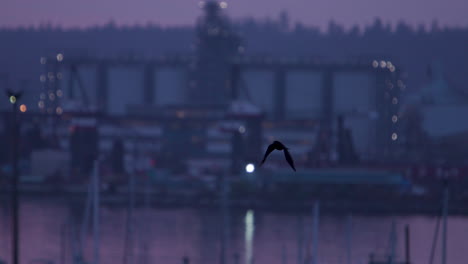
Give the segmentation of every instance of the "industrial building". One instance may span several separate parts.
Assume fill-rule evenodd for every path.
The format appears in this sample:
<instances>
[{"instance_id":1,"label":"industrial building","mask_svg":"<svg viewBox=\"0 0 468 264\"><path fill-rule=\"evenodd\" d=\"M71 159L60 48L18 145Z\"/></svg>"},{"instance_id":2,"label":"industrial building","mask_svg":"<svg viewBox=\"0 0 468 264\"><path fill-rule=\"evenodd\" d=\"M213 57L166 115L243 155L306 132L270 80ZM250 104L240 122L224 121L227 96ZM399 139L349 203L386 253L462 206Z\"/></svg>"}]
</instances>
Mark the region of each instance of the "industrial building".
<instances>
[{"instance_id":1,"label":"industrial building","mask_svg":"<svg viewBox=\"0 0 468 264\"><path fill-rule=\"evenodd\" d=\"M116 141L123 141L125 155L137 152L143 155L155 157L156 164L172 164L174 168L183 168L182 164L207 164L212 167L231 165L235 172L246 162L258 162L263 150L272 140L280 139L290 147L300 166L316 166L333 163L353 164L388 158L399 141L399 106L400 94L403 89L400 71L395 64L385 58L356 63L328 62L314 58L279 58L272 56L248 56L244 54L243 40L233 31L217 2L208 2L204 8L205 12L198 22L195 54L184 56L170 56L154 58L124 57L102 58L61 53L42 57L40 62L44 70L40 78L42 89L38 96L39 119L50 124L49 135L53 135L61 147L79 153L71 156L93 159L92 153L110 153ZM74 135L82 131L90 132L76 124L89 123L90 119L95 129L88 137ZM272 155L272 167L280 157ZM75 160L75 167L81 167L81 163Z\"/></svg>"}]
</instances>

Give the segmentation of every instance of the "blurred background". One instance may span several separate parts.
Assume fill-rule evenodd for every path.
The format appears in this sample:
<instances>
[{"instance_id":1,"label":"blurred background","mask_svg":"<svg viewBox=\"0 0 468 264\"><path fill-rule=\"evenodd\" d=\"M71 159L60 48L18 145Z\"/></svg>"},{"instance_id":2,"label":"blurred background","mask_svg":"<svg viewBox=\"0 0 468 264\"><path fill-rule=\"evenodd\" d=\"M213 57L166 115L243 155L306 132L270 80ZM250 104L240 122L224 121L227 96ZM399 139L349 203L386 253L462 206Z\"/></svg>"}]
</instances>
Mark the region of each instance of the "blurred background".
<instances>
[{"instance_id":1,"label":"blurred background","mask_svg":"<svg viewBox=\"0 0 468 264\"><path fill-rule=\"evenodd\" d=\"M468 180L465 176L468 171L468 3L461 0L333 1L179 1L92 1L21 0L2 2L0 21L0 263L25 264L153 264L357 264L464 263L468 256ZM292 171L281 152L273 152L263 167L258 166L268 145L275 139L285 143L295 160L297 172Z\"/></svg>"}]
</instances>

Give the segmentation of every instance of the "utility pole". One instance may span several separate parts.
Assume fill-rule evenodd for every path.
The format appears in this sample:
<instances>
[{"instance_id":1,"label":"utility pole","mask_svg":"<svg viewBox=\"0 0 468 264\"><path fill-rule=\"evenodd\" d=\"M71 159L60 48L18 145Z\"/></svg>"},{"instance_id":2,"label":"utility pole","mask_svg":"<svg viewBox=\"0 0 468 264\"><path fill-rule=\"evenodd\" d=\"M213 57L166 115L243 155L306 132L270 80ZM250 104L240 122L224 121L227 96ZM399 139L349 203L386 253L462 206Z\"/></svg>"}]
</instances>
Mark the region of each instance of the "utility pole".
<instances>
[{"instance_id":1,"label":"utility pole","mask_svg":"<svg viewBox=\"0 0 468 264\"><path fill-rule=\"evenodd\" d=\"M410 256L410 229L409 225L406 225L405 228L405 262L406 264L410 264L411 263Z\"/></svg>"},{"instance_id":2,"label":"utility pole","mask_svg":"<svg viewBox=\"0 0 468 264\"><path fill-rule=\"evenodd\" d=\"M12 177L12 197L11 201L12 215L12 264L19 264L19 243L18 239L19 235L18 207L18 183L19 179L18 160L19 131L18 126L18 120L17 116L18 112L17 102L20 98L22 93L20 92L14 92L10 90L7 90L7 94L10 102L12 105L12 154L12 171L13 169Z\"/></svg>"}]
</instances>

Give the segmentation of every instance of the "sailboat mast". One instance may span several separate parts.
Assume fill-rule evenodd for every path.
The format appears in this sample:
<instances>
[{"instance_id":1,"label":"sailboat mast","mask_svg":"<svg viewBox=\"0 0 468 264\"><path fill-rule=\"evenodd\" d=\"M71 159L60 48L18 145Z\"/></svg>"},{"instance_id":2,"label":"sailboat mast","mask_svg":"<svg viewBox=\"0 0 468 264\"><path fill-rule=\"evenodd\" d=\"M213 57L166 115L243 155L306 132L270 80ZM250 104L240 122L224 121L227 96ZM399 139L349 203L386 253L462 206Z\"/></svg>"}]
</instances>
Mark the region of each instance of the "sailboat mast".
<instances>
[{"instance_id":1,"label":"sailboat mast","mask_svg":"<svg viewBox=\"0 0 468 264\"><path fill-rule=\"evenodd\" d=\"M93 229L94 251L94 264L99 264L99 248L100 244L99 227L99 213L100 215L99 208L99 163L97 160L94 162L93 181Z\"/></svg>"},{"instance_id":2,"label":"sailboat mast","mask_svg":"<svg viewBox=\"0 0 468 264\"><path fill-rule=\"evenodd\" d=\"M446 264L447 256L447 225L448 207L449 191L448 184L448 180L444 178L444 193L443 200L442 221L442 264Z\"/></svg>"},{"instance_id":3,"label":"sailboat mast","mask_svg":"<svg viewBox=\"0 0 468 264\"><path fill-rule=\"evenodd\" d=\"M313 211L313 219L314 217L313 224L313 235L312 248L313 252L312 259L312 264L317 264L318 246L319 226L319 215L320 213L319 200L315 201Z\"/></svg>"}]
</instances>

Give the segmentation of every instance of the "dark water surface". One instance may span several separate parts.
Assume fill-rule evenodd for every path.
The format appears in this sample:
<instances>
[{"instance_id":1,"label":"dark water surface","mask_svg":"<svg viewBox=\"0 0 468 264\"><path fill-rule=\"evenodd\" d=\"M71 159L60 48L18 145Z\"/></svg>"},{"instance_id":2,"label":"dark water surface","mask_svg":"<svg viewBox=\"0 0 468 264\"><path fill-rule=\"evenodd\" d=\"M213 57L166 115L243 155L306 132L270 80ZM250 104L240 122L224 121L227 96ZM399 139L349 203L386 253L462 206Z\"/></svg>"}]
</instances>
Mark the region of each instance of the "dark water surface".
<instances>
[{"instance_id":1,"label":"dark water surface","mask_svg":"<svg viewBox=\"0 0 468 264\"><path fill-rule=\"evenodd\" d=\"M222 226L218 209L180 209L136 208L133 212L133 225L129 226L132 232L127 232L128 209L124 206L116 207L102 206L100 214L100 251L99 255L101 264L180 264L185 255L195 264L218 264L220 259ZM404 227L408 224L411 229L411 254L412 264L428 263L437 218L426 216L367 216L353 215L350 222L347 216L333 216L321 211L318 239L318 264L347 264L347 247L351 253L351 263L355 264L368 263L370 252L382 256L391 253L391 238L392 222L395 221L396 239L395 253L398 259L403 260L405 255L404 247ZM227 244L226 264L297 264L301 258L305 261L310 260L313 236L313 220L311 207L310 214L279 213L250 210L236 210L230 212L229 237ZM27 199L22 201L20 213L21 263L26 264L47 260L57 263L72 263L73 248L77 248L76 237L80 234L83 209L82 204L74 209L65 200ZM448 221L448 264L468 264L468 217L450 217ZM7 207L3 203L0 214L0 258L10 263L10 227ZM91 224L86 235L84 250L84 260L89 263L93 263L93 234ZM434 263L440 263L441 259L440 235Z\"/></svg>"}]
</instances>

